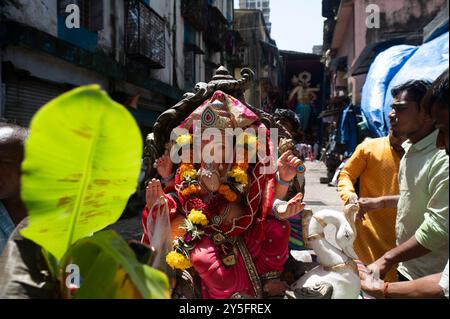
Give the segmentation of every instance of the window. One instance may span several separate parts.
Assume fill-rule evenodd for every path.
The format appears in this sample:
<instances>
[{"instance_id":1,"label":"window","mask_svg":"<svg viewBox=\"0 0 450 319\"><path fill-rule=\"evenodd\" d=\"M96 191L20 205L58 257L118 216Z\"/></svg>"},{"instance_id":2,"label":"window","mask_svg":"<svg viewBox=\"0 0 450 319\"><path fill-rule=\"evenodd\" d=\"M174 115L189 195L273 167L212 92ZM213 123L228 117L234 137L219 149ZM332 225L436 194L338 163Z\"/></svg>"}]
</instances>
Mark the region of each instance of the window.
<instances>
[{"instance_id":1,"label":"window","mask_svg":"<svg viewBox=\"0 0 450 319\"><path fill-rule=\"evenodd\" d=\"M58 0L58 15L65 17L69 14L66 11L67 6L74 4L78 6L80 10L80 26L92 32L96 32L103 29L103 0Z\"/></svg>"},{"instance_id":2,"label":"window","mask_svg":"<svg viewBox=\"0 0 450 319\"><path fill-rule=\"evenodd\" d=\"M164 19L159 16L156 12L139 0L128 0L126 3L126 43L127 53L136 59L143 60L153 68L165 68L165 26Z\"/></svg>"}]
</instances>

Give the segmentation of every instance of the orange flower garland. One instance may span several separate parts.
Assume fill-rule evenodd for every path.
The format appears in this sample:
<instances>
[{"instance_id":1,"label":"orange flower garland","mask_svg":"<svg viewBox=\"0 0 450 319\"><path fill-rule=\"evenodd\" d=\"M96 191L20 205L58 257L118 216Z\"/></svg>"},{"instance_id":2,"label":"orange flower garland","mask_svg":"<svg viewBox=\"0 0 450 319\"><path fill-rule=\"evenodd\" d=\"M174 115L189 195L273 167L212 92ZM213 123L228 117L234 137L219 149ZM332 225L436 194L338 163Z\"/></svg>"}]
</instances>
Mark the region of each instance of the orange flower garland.
<instances>
[{"instance_id":1,"label":"orange flower garland","mask_svg":"<svg viewBox=\"0 0 450 319\"><path fill-rule=\"evenodd\" d=\"M235 202L236 201L238 197L236 193L227 185L226 184L222 184L219 189L219 194L223 195L227 201L231 202Z\"/></svg>"}]
</instances>

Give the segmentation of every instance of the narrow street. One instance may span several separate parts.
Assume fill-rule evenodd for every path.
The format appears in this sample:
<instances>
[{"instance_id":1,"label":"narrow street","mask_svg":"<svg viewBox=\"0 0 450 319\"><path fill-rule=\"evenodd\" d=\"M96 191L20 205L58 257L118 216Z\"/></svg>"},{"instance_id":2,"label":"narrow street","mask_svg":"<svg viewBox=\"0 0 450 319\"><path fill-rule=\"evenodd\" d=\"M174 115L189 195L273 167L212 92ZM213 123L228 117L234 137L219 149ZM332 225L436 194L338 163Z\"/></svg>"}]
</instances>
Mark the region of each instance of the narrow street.
<instances>
[{"instance_id":1,"label":"narrow street","mask_svg":"<svg viewBox=\"0 0 450 319\"><path fill-rule=\"evenodd\" d=\"M326 177L327 170L325 164L322 162L309 162L308 160L305 164L307 168L306 175L306 179L305 200L308 209L310 209L314 212L326 208L336 210L341 210L343 206L335 187L331 187L326 184L320 184L320 177Z\"/></svg>"}]
</instances>

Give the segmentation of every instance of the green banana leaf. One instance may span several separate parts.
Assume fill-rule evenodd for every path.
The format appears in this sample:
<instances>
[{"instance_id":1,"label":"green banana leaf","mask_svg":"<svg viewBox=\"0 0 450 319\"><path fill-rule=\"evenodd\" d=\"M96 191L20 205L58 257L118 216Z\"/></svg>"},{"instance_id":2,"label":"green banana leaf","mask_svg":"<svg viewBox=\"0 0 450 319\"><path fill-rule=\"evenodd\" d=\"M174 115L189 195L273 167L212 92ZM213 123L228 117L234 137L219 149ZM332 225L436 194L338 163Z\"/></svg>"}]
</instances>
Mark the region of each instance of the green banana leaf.
<instances>
[{"instance_id":1,"label":"green banana leaf","mask_svg":"<svg viewBox=\"0 0 450 319\"><path fill-rule=\"evenodd\" d=\"M163 273L139 262L134 253L125 241L118 234L113 231L102 231L89 238L82 239L73 246L64 257L61 264L63 265L72 264L77 265L80 271L80 287L74 296L75 299L166 299L170 298L170 290L167 276Z\"/></svg>"},{"instance_id":2,"label":"green banana leaf","mask_svg":"<svg viewBox=\"0 0 450 319\"><path fill-rule=\"evenodd\" d=\"M42 108L32 120L30 134L25 146L25 159L22 165L22 197L28 210L29 218L29 226L20 232L23 236L35 242L46 249L59 260L73 243L102 229L116 222L122 213L129 197L136 190L143 147L143 143L139 128L130 113L124 107L110 99L96 84L75 89L54 99Z\"/></svg>"}]
</instances>

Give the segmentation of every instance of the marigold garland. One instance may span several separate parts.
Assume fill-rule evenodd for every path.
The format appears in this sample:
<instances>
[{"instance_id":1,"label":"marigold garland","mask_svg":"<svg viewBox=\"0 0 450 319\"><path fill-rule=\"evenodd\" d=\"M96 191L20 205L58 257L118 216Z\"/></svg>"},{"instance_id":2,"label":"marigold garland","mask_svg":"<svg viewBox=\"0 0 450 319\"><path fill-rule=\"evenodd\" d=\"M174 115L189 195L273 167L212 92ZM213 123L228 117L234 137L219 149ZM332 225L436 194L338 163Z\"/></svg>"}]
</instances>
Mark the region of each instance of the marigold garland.
<instances>
[{"instance_id":1,"label":"marigold garland","mask_svg":"<svg viewBox=\"0 0 450 319\"><path fill-rule=\"evenodd\" d=\"M189 176L191 179L195 179L197 175L197 171L192 164L182 164L179 169L181 178L184 179Z\"/></svg>"},{"instance_id":2,"label":"marigold garland","mask_svg":"<svg viewBox=\"0 0 450 319\"><path fill-rule=\"evenodd\" d=\"M235 181L246 186L248 185L248 177L247 172L237 165L235 165L232 170L228 173L228 176L235 179Z\"/></svg>"},{"instance_id":3,"label":"marigold garland","mask_svg":"<svg viewBox=\"0 0 450 319\"><path fill-rule=\"evenodd\" d=\"M192 267L190 260L183 255L175 251L171 251L166 257L166 261L169 266L173 269L177 269L184 270L188 269Z\"/></svg>"},{"instance_id":4,"label":"marigold garland","mask_svg":"<svg viewBox=\"0 0 450 319\"><path fill-rule=\"evenodd\" d=\"M188 197L199 193L201 190L200 186L196 184L192 184L194 185L191 185L181 191L183 196L186 197Z\"/></svg>"},{"instance_id":5,"label":"marigold garland","mask_svg":"<svg viewBox=\"0 0 450 319\"><path fill-rule=\"evenodd\" d=\"M242 163L237 163L236 165L240 168L245 171L247 171L249 167L249 164L244 162Z\"/></svg>"},{"instance_id":6,"label":"marigold garland","mask_svg":"<svg viewBox=\"0 0 450 319\"><path fill-rule=\"evenodd\" d=\"M231 189L229 185L224 184L219 187L219 193L224 196L227 201L232 202L236 202L236 201L238 198L237 194Z\"/></svg>"},{"instance_id":7,"label":"marigold garland","mask_svg":"<svg viewBox=\"0 0 450 319\"><path fill-rule=\"evenodd\" d=\"M203 213L201 210L197 210L193 209L188 216L188 219L193 223L197 225L206 226L209 224L208 218Z\"/></svg>"},{"instance_id":8,"label":"marigold garland","mask_svg":"<svg viewBox=\"0 0 450 319\"><path fill-rule=\"evenodd\" d=\"M255 135L245 132L238 136L237 141L237 145L239 146L243 146L248 149L249 148L257 148L258 142L258 140L256 136Z\"/></svg>"},{"instance_id":9,"label":"marigold garland","mask_svg":"<svg viewBox=\"0 0 450 319\"><path fill-rule=\"evenodd\" d=\"M197 170L193 169L194 170L187 170L183 173L182 178L185 179L189 177L191 180L196 178L197 176Z\"/></svg>"},{"instance_id":10,"label":"marigold garland","mask_svg":"<svg viewBox=\"0 0 450 319\"><path fill-rule=\"evenodd\" d=\"M209 224L209 220L202 210L192 209L181 228L186 231L185 236L176 238L173 244L173 250L166 257L167 264L174 269L184 270L192 267L189 256L190 252L194 249L196 242L202 238L205 234L202 228Z\"/></svg>"},{"instance_id":11,"label":"marigold garland","mask_svg":"<svg viewBox=\"0 0 450 319\"><path fill-rule=\"evenodd\" d=\"M166 257L167 264L174 269L186 270L192 266L189 256L191 251L195 248L196 242L200 240L205 234L204 228L210 224L208 216L211 218L211 212L217 210L219 205L212 205L210 201L207 205L201 198L197 196L201 192L201 188L198 182L198 171L193 164L184 163L179 166L178 174L176 178L179 191L184 198L186 205L183 209L190 211L185 220L183 228L186 232L183 237L178 237L174 242L172 251ZM238 194L242 193L249 182L247 171L250 168L248 163L244 162L242 163L235 163L231 171L227 173L228 182L220 185L218 193L223 196L221 200L224 199L229 202L236 202L239 198ZM244 145L247 149L249 144L256 143L256 137L246 134L243 139ZM184 144L192 142L192 136L183 135L177 139L177 143ZM245 154L247 157L247 150L245 150Z\"/></svg>"},{"instance_id":12,"label":"marigold garland","mask_svg":"<svg viewBox=\"0 0 450 319\"><path fill-rule=\"evenodd\" d=\"M188 145L192 144L193 139L192 135L188 134L184 134L186 135L181 135L176 139L176 143L182 146L184 145Z\"/></svg>"}]
</instances>

